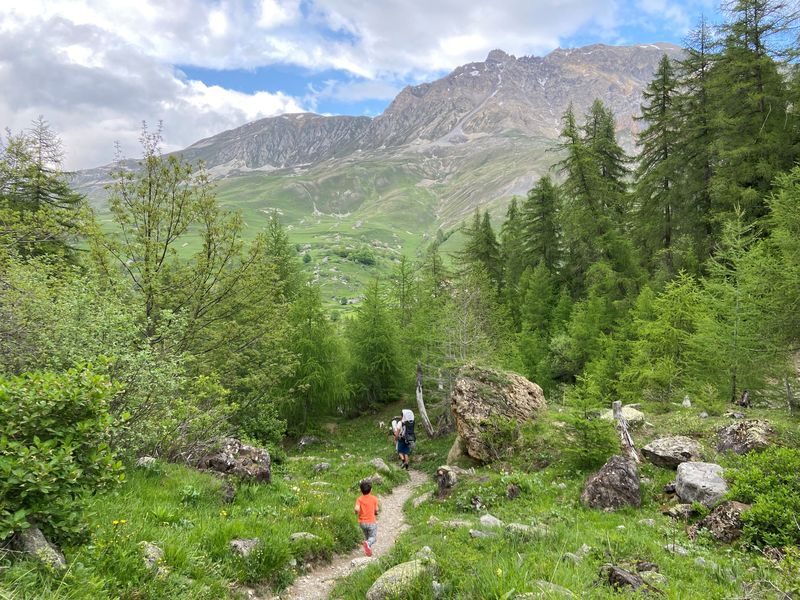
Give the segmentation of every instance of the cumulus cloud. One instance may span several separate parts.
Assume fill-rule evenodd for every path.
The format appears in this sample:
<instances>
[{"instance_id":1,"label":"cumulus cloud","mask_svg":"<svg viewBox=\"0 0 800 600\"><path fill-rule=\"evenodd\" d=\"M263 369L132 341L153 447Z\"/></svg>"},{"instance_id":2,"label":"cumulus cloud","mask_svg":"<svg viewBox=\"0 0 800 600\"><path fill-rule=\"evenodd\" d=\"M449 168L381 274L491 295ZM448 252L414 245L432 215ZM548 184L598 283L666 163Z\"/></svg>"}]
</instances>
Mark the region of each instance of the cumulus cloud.
<instances>
[{"instance_id":1,"label":"cumulus cloud","mask_svg":"<svg viewBox=\"0 0 800 600\"><path fill-rule=\"evenodd\" d=\"M617 40L621 24L656 15L685 29L694 9L715 0L505 0L501 3L470 0L213 0L136 0L3 0L0 7L0 124L19 130L42 113L63 137L70 167L84 167L109 162L113 141L119 139L126 153L134 154L141 120L165 122L165 139L171 148L183 147L196 140L256 118L311 108L324 98L353 102L391 98L404 84L434 78L459 65L484 58L495 46L518 55L547 53L578 32L595 31L599 39ZM272 65L296 67L320 73L331 71L337 75L299 98L277 91L240 92L188 79L175 65L216 69L252 69Z\"/></svg>"}]
</instances>

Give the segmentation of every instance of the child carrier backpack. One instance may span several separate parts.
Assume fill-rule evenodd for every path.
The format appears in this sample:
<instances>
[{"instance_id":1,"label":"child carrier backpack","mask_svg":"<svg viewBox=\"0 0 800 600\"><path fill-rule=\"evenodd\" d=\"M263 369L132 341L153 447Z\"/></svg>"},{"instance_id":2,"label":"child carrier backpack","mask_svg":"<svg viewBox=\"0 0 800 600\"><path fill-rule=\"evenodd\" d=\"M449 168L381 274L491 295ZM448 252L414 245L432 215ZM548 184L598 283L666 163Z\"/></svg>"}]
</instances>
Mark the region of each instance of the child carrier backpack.
<instances>
[{"instance_id":1,"label":"child carrier backpack","mask_svg":"<svg viewBox=\"0 0 800 600\"><path fill-rule=\"evenodd\" d=\"M402 437L406 443L415 442L416 440L414 429L415 424L414 420L403 422L403 430Z\"/></svg>"}]
</instances>

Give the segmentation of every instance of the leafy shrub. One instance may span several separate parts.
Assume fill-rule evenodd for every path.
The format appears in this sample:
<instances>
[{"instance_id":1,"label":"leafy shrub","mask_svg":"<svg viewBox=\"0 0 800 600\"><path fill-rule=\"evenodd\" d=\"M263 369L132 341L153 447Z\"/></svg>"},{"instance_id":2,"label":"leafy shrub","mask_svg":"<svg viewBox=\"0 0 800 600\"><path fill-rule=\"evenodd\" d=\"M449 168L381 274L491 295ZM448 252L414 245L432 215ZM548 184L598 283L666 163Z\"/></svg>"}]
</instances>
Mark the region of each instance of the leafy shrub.
<instances>
[{"instance_id":1,"label":"leafy shrub","mask_svg":"<svg viewBox=\"0 0 800 600\"><path fill-rule=\"evenodd\" d=\"M752 508L743 514L744 530L745 539L754 544L764 544L776 547L787 546L800 543L800 524L797 519L800 514L800 449L771 447L760 453L752 453L741 458L741 463L737 468L729 470L726 475L731 484L729 496L738 501L752 504Z\"/></svg>"},{"instance_id":2,"label":"leafy shrub","mask_svg":"<svg viewBox=\"0 0 800 600\"><path fill-rule=\"evenodd\" d=\"M274 587L284 587L292 581L293 576L289 567L290 561L292 557L288 542L281 540L272 539L261 543L245 557L238 556L235 562L236 576L238 580L248 584L262 583L267 582Z\"/></svg>"},{"instance_id":3,"label":"leafy shrub","mask_svg":"<svg viewBox=\"0 0 800 600\"><path fill-rule=\"evenodd\" d=\"M33 523L62 538L71 538L82 532L81 517L86 495L122 479L121 464L116 460L108 445L112 421L108 408L110 385L104 378L86 368L70 370L62 374L46 373L30 373L10 378L0 378L0 541Z\"/></svg>"}]
</instances>

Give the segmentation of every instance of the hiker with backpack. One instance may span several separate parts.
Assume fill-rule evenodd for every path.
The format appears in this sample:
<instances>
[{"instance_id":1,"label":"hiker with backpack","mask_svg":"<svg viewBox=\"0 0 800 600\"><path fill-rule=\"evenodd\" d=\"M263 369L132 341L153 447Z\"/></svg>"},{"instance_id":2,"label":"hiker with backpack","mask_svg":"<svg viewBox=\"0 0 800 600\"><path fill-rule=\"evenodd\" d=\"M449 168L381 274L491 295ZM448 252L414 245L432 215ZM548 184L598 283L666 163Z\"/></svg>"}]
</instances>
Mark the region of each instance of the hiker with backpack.
<instances>
[{"instance_id":1,"label":"hiker with backpack","mask_svg":"<svg viewBox=\"0 0 800 600\"><path fill-rule=\"evenodd\" d=\"M413 412L408 409L403 409L402 412L400 427L400 433L398 439L398 453L403 464L401 468L409 470L409 459L414 447L416 439L414 429L415 424Z\"/></svg>"}]
</instances>

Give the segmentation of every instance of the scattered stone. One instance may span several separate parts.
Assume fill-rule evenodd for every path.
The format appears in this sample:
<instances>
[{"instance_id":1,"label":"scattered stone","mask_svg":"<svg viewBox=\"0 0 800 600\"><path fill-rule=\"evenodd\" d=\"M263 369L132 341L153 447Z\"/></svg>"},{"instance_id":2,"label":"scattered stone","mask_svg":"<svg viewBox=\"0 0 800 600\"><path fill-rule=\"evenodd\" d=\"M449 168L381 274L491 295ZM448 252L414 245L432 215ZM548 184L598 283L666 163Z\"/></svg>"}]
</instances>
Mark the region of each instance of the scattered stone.
<instances>
[{"instance_id":1,"label":"scattered stone","mask_svg":"<svg viewBox=\"0 0 800 600\"><path fill-rule=\"evenodd\" d=\"M315 436L303 436L298 442L297 447L299 451L303 451L307 448L318 443L319 439Z\"/></svg>"},{"instance_id":2,"label":"scattered stone","mask_svg":"<svg viewBox=\"0 0 800 600\"><path fill-rule=\"evenodd\" d=\"M506 491L506 495L507 499L512 500L517 499L520 495L521 491L518 485L512 483L508 485Z\"/></svg>"},{"instance_id":3,"label":"scattered stone","mask_svg":"<svg viewBox=\"0 0 800 600\"><path fill-rule=\"evenodd\" d=\"M658 571L660 570L659 566L655 563L647 561L636 561L634 566L637 573L641 573L651 571Z\"/></svg>"},{"instance_id":4,"label":"scattered stone","mask_svg":"<svg viewBox=\"0 0 800 600\"><path fill-rule=\"evenodd\" d=\"M559 489L564 490L568 488L567 484L563 482L560 482L554 485Z\"/></svg>"},{"instance_id":5,"label":"scattered stone","mask_svg":"<svg viewBox=\"0 0 800 600\"><path fill-rule=\"evenodd\" d=\"M623 530L625 529L625 525L622 525L622 524L615 527L619 530Z\"/></svg>"},{"instance_id":6,"label":"scattered stone","mask_svg":"<svg viewBox=\"0 0 800 600\"><path fill-rule=\"evenodd\" d=\"M493 456L485 438L484 431L488 420L495 418L506 418L520 424L533 420L547 406L541 388L518 374L466 365L459 372L451 397L451 405L455 421L457 433L463 444L465 453L480 461L489 462Z\"/></svg>"},{"instance_id":7,"label":"scattered stone","mask_svg":"<svg viewBox=\"0 0 800 600\"><path fill-rule=\"evenodd\" d=\"M670 483L666 484L663 489L664 494L675 494L676 492L676 485L675 481Z\"/></svg>"},{"instance_id":8,"label":"scattered stone","mask_svg":"<svg viewBox=\"0 0 800 600\"><path fill-rule=\"evenodd\" d=\"M691 504L679 504L663 509L662 508L662 513L671 517L677 520L687 520L692 516L696 514L696 512Z\"/></svg>"},{"instance_id":9,"label":"scattered stone","mask_svg":"<svg viewBox=\"0 0 800 600\"><path fill-rule=\"evenodd\" d=\"M755 451L762 450L770 445L774 430L768 421L754 419L732 424L719 430L718 435L717 451L722 452L730 451L740 455Z\"/></svg>"},{"instance_id":10,"label":"scattered stone","mask_svg":"<svg viewBox=\"0 0 800 600\"><path fill-rule=\"evenodd\" d=\"M638 472L636 463L631 459L617 455L611 457L601 469L587 480L581 498L583 504L592 508L601 508L607 510L612 510L626 506L641 506Z\"/></svg>"},{"instance_id":11,"label":"scattered stone","mask_svg":"<svg viewBox=\"0 0 800 600\"><path fill-rule=\"evenodd\" d=\"M396 565L385 572L376 580L366 593L366 600L385 600L389 598L410 597L410 590L418 579L429 573L435 572L436 564L433 559L417 559Z\"/></svg>"},{"instance_id":12,"label":"scattered stone","mask_svg":"<svg viewBox=\"0 0 800 600\"><path fill-rule=\"evenodd\" d=\"M374 557L369 557L364 556L360 557L356 557L350 561L350 567L354 570L360 570L367 566L377 559Z\"/></svg>"},{"instance_id":13,"label":"scattered stone","mask_svg":"<svg viewBox=\"0 0 800 600\"><path fill-rule=\"evenodd\" d=\"M480 517L480 522L482 526L494 528L503 526L503 522L499 519L489 514L485 514Z\"/></svg>"},{"instance_id":14,"label":"scattered stone","mask_svg":"<svg viewBox=\"0 0 800 600\"><path fill-rule=\"evenodd\" d=\"M163 577L169 574L169 569L164 565L165 553L161 548L150 542L144 541L139 543L142 550L143 560L146 568L156 573L157 577Z\"/></svg>"},{"instance_id":15,"label":"scattered stone","mask_svg":"<svg viewBox=\"0 0 800 600\"><path fill-rule=\"evenodd\" d=\"M247 538L245 539L234 539L229 542L230 547L233 552L243 557L248 556L260 543L260 538Z\"/></svg>"},{"instance_id":16,"label":"scattered stone","mask_svg":"<svg viewBox=\"0 0 800 600\"><path fill-rule=\"evenodd\" d=\"M577 564L578 563L582 561L582 557L574 553L570 552L566 552L563 557Z\"/></svg>"},{"instance_id":17,"label":"scattered stone","mask_svg":"<svg viewBox=\"0 0 800 600\"><path fill-rule=\"evenodd\" d=\"M728 418L739 419L743 419L747 416L744 413L736 411L729 411L725 413L724 412L724 416Z\"/></svg>"},{"instance_id":18,"label":"scattered stone","mask_svg":"<svg viewBox=\"0 0 800 600\"><path fill-rule=\"evenodd\" d=\"M684 396L682 403L683 408L691 408L692 404L690 399L689 396Z\"/></svg>"},{"instance_id":19,"label":"scattered stone","mask_svg":"<svg viewBox=\"0 0 800 600\"><path fill-rule=\"evenodd\" d=\"M136 461L135 465L137 468L141 468L148 469L154 467L157 462L157 459L151 456L142 456Z\"/></svg>"},{"instance_id":20,"label":"scattered stone","mask_svg":"<svg viewBox=\"0 0 800 600\"><path fill-rule=\"evenodd\" d=\"M215 452L205 456L198 463L199 469L206 469L221 473L238 477L251 481L269 483L271 482L271 460L267 450L248 445L235 438L225 438L220 441L219 449Z\"/></svg>"},{"instance_id":21,"label":"scattered stone","mask_svg":"<svg viewBox=\"0 0 800 600\"><path fill-rule=\"evenodd\" d=\"M515 596L515 600L525 600L562 598L575 598L577 597L571 590L545 580L535 580L532 585L537 591L522 594Z\"/></svg>"},{"instance_id":22,"label":"scattered stone","mask_svg":"<svg viewBox=\"0 0 800 600\"><path fill-rule=\"evenodd\" d=\"M663 546L664 550L671 553L676 555L685 556L689 555L689 550L677 544L671 543Z\"/></svg>"},{"instance_id":23,"label":"scattered stone","mask_svg":"<svg viewBox=\"0 0 800 600\"><path fill-rule=\"evenodd\" d=\"M626 588L630 588L634 590L639 590L647 585L642 578L638 575L614 565L606 564L601 567L600 572L600 576L605 580L607 584L619 590Z\"/></svg>"},{"instance_id":24,"label":"scattered stone","mask_svg":"<svg viewBox=\"0 0 800 600\"><path fill-rule=\"evenodd\" d=\"M312 487L327 487L331 485L331 483L327 481L315 481L308 484Z\"/></svg>"},{"instance_id":25,"label":"scattered stone","mask_svg":"<svg viewBox=\"0 0 800 600\"><path fill-rule=\"evenodd\" d=\"M645 583L653 587L666 587L668 583L666 576L656 571L644 571L639 573L640 576Z\"/></svg>"},{"instance_id":26,"label":"scattered stone","mask_svg":"<svg viewBox=\"0 0 800 600\"><path fill-rule=\"evenodd\" d=\"M390 467L386 464L384 460L380 458L375 458L370 461L370 465L378 471L386 472L387 473L391 471Z\"/></svg>"},{"instance_id":27,"label":"scattered stone","mask_svg":"<svg viewBox=\"0 0 800 600\"><path fill-rule=\"evenodd\" d=\"M535 525L531 526L519 523L510 523L505 526L507 532L514 537L526 540L531 540L545 536L549 531L544 527Z\"/></svg>"},{"instance_id":28,"label":"scattered stone","mask_svg":"<svg viewBox=\"0 0 800 600\"><path fill-rule=\"evenodd\" d=\"M701 451L700 445L697 441L685 436L669 436L654 440L642 448L642 453L646 459L656 466L664 468L676 469L678 465L684 462L699 460Z\"/></svg>"},{"instance_id":29,"label":"scattered stone","mask_svg":"<svg viewBox=\"0 0 800 600\"><path fill-rule=\"evenodd\" d=\"M698 414L699 418L704 419L708 418L708 416L709 416L707 412L704 411Z\"/></svg>"},{"instance_id":30,"label":"scattered stone","mask_svg":"<svg viewBox=\"0 0 800 600\"><path fill-rule=\"evenodd\" d=\"M295 532L290 535L290 542L307 541L313 541L320 540L319 536L316 535L309 532Z\"/></svg>"},{"instance_id":31,"label":"scattered stone","mask_svg":"<svg viewBox=\"0 0 800 600\"><path fill-rule=\"evenodd\" d=\"M743 525L741 517L742 513L749 509L750 505L734 501L726 501L717 506L713 511L700 521L691 527L688 532L690 538L694 539L697 535L700 529L706 529L710 531L712 537L719 542L728 543L733 541L741 536Z\"/></svg>"},{"instance_id":32,"label":"scattered stone","mask_svg":"<svg viewBox=\"0 0 800 600\"><path fill-rule=\"evenodd\" d=\"M629 425L638 425L644 423L645 419L645 414L633 406L639 406L637 405L627 405L622 407L621 411L623 416ZM614 421L613 409L606 409L600 413L599 417L604 420L610 421Z\"/></svg>"},{"instance_id":33,"label":"scattered stone","mask_svg":"<svg viewBox=\"0 0 800 600\"><path fill-rule=\"evenodd\" d=\"M379 486L383 484L383 477L377 472L372 475L365 478L361 481L369 482L373 486Z\"/></svg>"},{"instance_id":34,"label":"scattered stone","mask_svg":"<svg viewBox=\"0 0 800 600\"><path fill-rule=\"evenodd\" d=\"M27 555L35 559L47 567L60 572L66 570L67 566L66 559L58 547L47 540L41 530L36 527L30 527L15 534L13 540L13 544L14 549Z\"/></svg>"},{"instance_id":35,"label":"scattered stone","mask_svg":"<svg viewBox=\"0 0 800 600\"><path fill-rule=\"evenodd\" d=\"M684 462L677 467L676 492L684 503L699 502L710 508L716 505L719 501L728 491L727 485L722 475L723 471L721 466L713 463L695 462Z\"/></svg>"},{"instance_id":36,"label":"scattered stone","mask_svg":"<svg viewBox=\"0 0 800 600\"><path fill-rule=\"evenodd\" d=\"M331 464L326 462L322 462L315 464L312 468L313 472L318 474L326 471L330 469L331 468Z\"/></svg>"},{"instance_id":37,"label":"scattered stone","mask_svg":"<svg viewBox=\"0 0 800 600\"><path fill-rule=\"evenodd\" d=\"M645 518L647 519L642 519L637 522L640 524L649 527L655 527L656 523L655 519L649 518Z\"/></svg>"},{"instance_id":38,"label":"scattered stone","mask_svg":"<svg viewBox=\"0 0 800 600\"><path fill-rule=\"evenodd\" d=\"M432 492L428 491L419 496L412 501L413 508L417 508L421 505L426 502L432 497Z\"/></svg>"},{"instance_id":39,"label":"scattered stone","mask_svg":"<svg viewBox=\"0 0 800 600\"><path fill-rule=\"evenodd\" d=\"M452 520L438 521L438 518L437 523L442 527L448 529L456 529L464 527L469 527L473 525L472 521L454 519ZM430 520L436 517L431 517L427 523L432 524Z\"/></svg>"},{"instance_id":40,"label":"scattered stone","mask_svg":"<svg viewBox=\"0 0 800 600\"><path fill-rule=\"evenodd\" d=\"M718 567L716 563L712 561L708 561L702 557L697 557L694 561L695 565L713 570L716 570Z\"/></svg>"},{"instance_id":41,"label":"scattered stone","mask_svg":"<svg viewBox=\"0 0 800 600\"><path fill-rule=\"evenodd\" d=\"M415 559L426 560L430 560L434 559L433 551L430 547L426 545L419 550L415 553Z\"/></svg>"},{"instance_id":42,"label":"scattered stone","mask_svg":"<svg viewBox=\"0 0 800 600\"><path fill-rule=\"evenodd\" d=\"M480 530L470 529L469 533L472 538L490 538L497 537L498 534L495 532L488 532Z\"/></svg>"},{"instance_id":43,"label":"scattered stone","mask_svg":"<svg viewBox=\"0 0 800 600\"><path fill-rule=\"evenodd\" d=\"M437 497L441 499L449 496L452 489L456 484L458 479L456 471L446 464L438 468L435 475L435 479L437 483Z\"/></svg>"}]
</instances>

